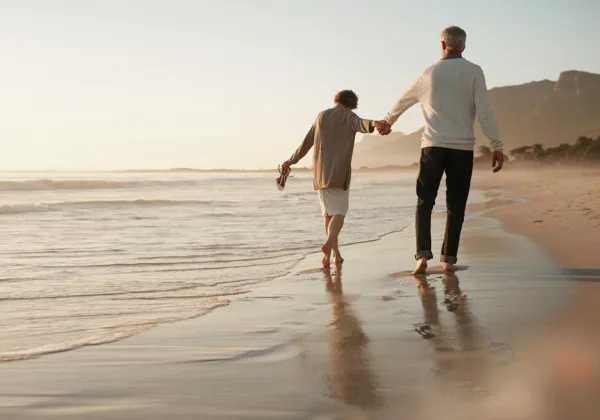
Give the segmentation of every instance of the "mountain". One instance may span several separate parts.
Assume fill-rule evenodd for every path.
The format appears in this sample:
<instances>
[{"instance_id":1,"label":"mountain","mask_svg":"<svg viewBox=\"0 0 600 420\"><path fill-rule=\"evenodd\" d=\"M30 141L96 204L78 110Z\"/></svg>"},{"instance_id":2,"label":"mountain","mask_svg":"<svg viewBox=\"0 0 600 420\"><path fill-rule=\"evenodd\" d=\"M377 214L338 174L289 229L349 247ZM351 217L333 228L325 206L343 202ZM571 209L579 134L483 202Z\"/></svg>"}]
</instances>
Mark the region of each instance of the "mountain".
<instances>
[{"instance_id":1,"label":"mountain","mask_svg":"<svg viewBox=\"0 0 600 420\"><path fill-rule=\"evenodd\" d=\"M366 167L373 168L391 165L397 166L408 165L419 161L420 141L423 129L418 131L407 135L400 133L392 133L386 136L372 135L365 135L361 141L356 144L353 160L352 164L354 168ZM367 142L367 146L362 145Z\"/></svg>"},{"instance_id":2,"label":"mountain","mask_svg":"<svg viewBox=\"0 0 600 420\"><path fill-rule=\"evenodd\" d=\"M410 137L400 132L393 132L387 136L371 135L364 136L362 140L355 145L354 158L353 166L357 167L378 167L386 165L387 163L382 164L379 162L387 162L390 157L400 156L404 151L407 145L405 140ZM360 156L360 164L357 166L357 157ZM416 142L408 142L410 144Z\"/></svg>"},{"instance_id":3,"label":"mountain","mask_svg":"<svg viewBox=\"0 0 600 420\"><path fill-rule=\"evenodd\" d=\"M520 85L495 88L490 90L489 95L505 146L505 153L521 146L539 143L546 147L552 147L564 143L574 143L581 135L595 138L600 135L600 74L577 71L567 71L560 74L557 81L544 80ZM358 168L364 166L373 167L391 165L406 165L418 161L422 129L407 135L401 133L385 136L367 135L357 143L353 166ZM477 147L490 144L476 122L475 132Z\"/></svg>"}]
</instances>

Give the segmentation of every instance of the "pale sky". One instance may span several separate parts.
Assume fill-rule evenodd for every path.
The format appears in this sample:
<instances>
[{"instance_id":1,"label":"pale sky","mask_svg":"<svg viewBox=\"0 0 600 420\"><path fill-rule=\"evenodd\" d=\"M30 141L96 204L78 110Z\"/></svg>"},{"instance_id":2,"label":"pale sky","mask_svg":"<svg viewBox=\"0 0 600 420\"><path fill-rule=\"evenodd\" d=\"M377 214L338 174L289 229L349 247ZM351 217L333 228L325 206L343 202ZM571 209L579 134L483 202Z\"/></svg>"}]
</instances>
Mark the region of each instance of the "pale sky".
<instances>
[{"instance_id":1,"label":"pale sky","mask_svg":"<svg viewBox=\"0 0 600 420\"><path fill-rule=\"evenodd\" d=\"M489 88L544 79L556 80L561 71L574 69L600 73L599 32L600 1L596 0L424 0L212 0L0 0L0 170L49 169L79 170L188 167L203 168L272 168L290 156L307 132L318 112L331 106L334 94L340 89L353 89L361 97L357 114L364 118L380 119L420 72L439 58L439 34L444 27L457 24L468 31L466 57L484 68ZM410 132L422 127L420 109L416 106L393 127L397 131Z\"/></svg>"}]
</instances>

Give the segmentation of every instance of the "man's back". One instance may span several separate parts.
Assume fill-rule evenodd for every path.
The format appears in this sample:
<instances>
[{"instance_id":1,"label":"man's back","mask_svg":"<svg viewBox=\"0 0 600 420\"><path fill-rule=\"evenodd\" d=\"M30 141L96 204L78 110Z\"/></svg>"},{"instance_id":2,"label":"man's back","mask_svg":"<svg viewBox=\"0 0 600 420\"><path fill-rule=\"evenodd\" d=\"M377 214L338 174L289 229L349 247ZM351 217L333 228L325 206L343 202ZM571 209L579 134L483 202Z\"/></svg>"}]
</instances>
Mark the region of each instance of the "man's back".
<instances>
[{"instance_id":1,"label":"man's back","mask_svg":"<svg viewBox=\"0 0 600 420\"><path fill-rule=\"evenodd\" d=\"M470 143L474 143L474 137L473 126L475 115L474 88L477 68L474 64L462 58L441 60L425 71L423 75L423 91L420 99L426 123L422 142L431 144L435 143L448 145L453 148L470 148Z\"/></svg>"},{"instance_id":2,"label":"man's back","mask_svg":"<svg viewBox=\"0 0 600 420\"><path fill-rule=\"evenodd\" d=\"M491 141L494 150L502 150L502 144L489 101L484 74L480 67L458 55L446 57L425 70L417 80L396 104L385 120L392 125L402 113L417 102L421 104L425 122L425 128L422 139L422 147L442 147L461 150L473 150L475 142L474 130L473 125L476 114L484 132Z\"/></svg>"}]
</instances>

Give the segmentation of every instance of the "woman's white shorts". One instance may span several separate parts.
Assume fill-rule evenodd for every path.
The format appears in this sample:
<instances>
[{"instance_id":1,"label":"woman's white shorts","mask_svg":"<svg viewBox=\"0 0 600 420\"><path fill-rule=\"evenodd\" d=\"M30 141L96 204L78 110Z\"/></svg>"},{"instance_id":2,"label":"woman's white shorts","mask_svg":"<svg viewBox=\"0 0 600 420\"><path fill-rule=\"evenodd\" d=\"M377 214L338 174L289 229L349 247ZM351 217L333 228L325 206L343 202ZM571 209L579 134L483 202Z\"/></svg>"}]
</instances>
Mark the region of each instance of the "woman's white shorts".
<instances>
[{"instance_id":1,"label":"woman's white shorts","mask_svg":"<svg viewBox=\"0 0 600 420\"><path fill-rule=\"evenodd\" d=\"M349 208L349 190L345 190L342 188L326 188L318 190L318 194L323 216L324 217L328 216L341 215L345 216Z\"/></svg>"}]
</instances>

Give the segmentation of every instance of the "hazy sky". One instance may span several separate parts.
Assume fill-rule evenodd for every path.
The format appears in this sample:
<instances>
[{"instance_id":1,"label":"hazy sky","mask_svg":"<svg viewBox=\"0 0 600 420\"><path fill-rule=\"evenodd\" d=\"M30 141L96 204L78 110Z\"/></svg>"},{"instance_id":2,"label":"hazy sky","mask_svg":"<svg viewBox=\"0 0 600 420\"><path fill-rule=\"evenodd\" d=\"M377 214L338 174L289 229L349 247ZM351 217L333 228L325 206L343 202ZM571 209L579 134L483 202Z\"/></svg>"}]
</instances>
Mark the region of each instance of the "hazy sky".
<instances>
[{"instance_id":1,"label":"hazy sky","mask_svg":"<svg viewBox=\"0 0 600 420\"><path fill-rule=\"evenodd\" d=\"M600 73L599 32L600 1L596 0L451 0L371 0L363 1L341 0L0 0L0 137L3 148L0 158L0 169L103 169L187 167L210 168L272 168L291 155L306 133L318 112L330 106L336 90L352 88L360 95L358 115L379 120L419 73L439 58L439 33L445 26L457 24L468 31L466 57L483 66L490 87L547 79L555 80L562 70L576 69ZM394 130L410 132L422 126L420 110L416 107L400 119Z\"/></svg>"}]
</instances>

